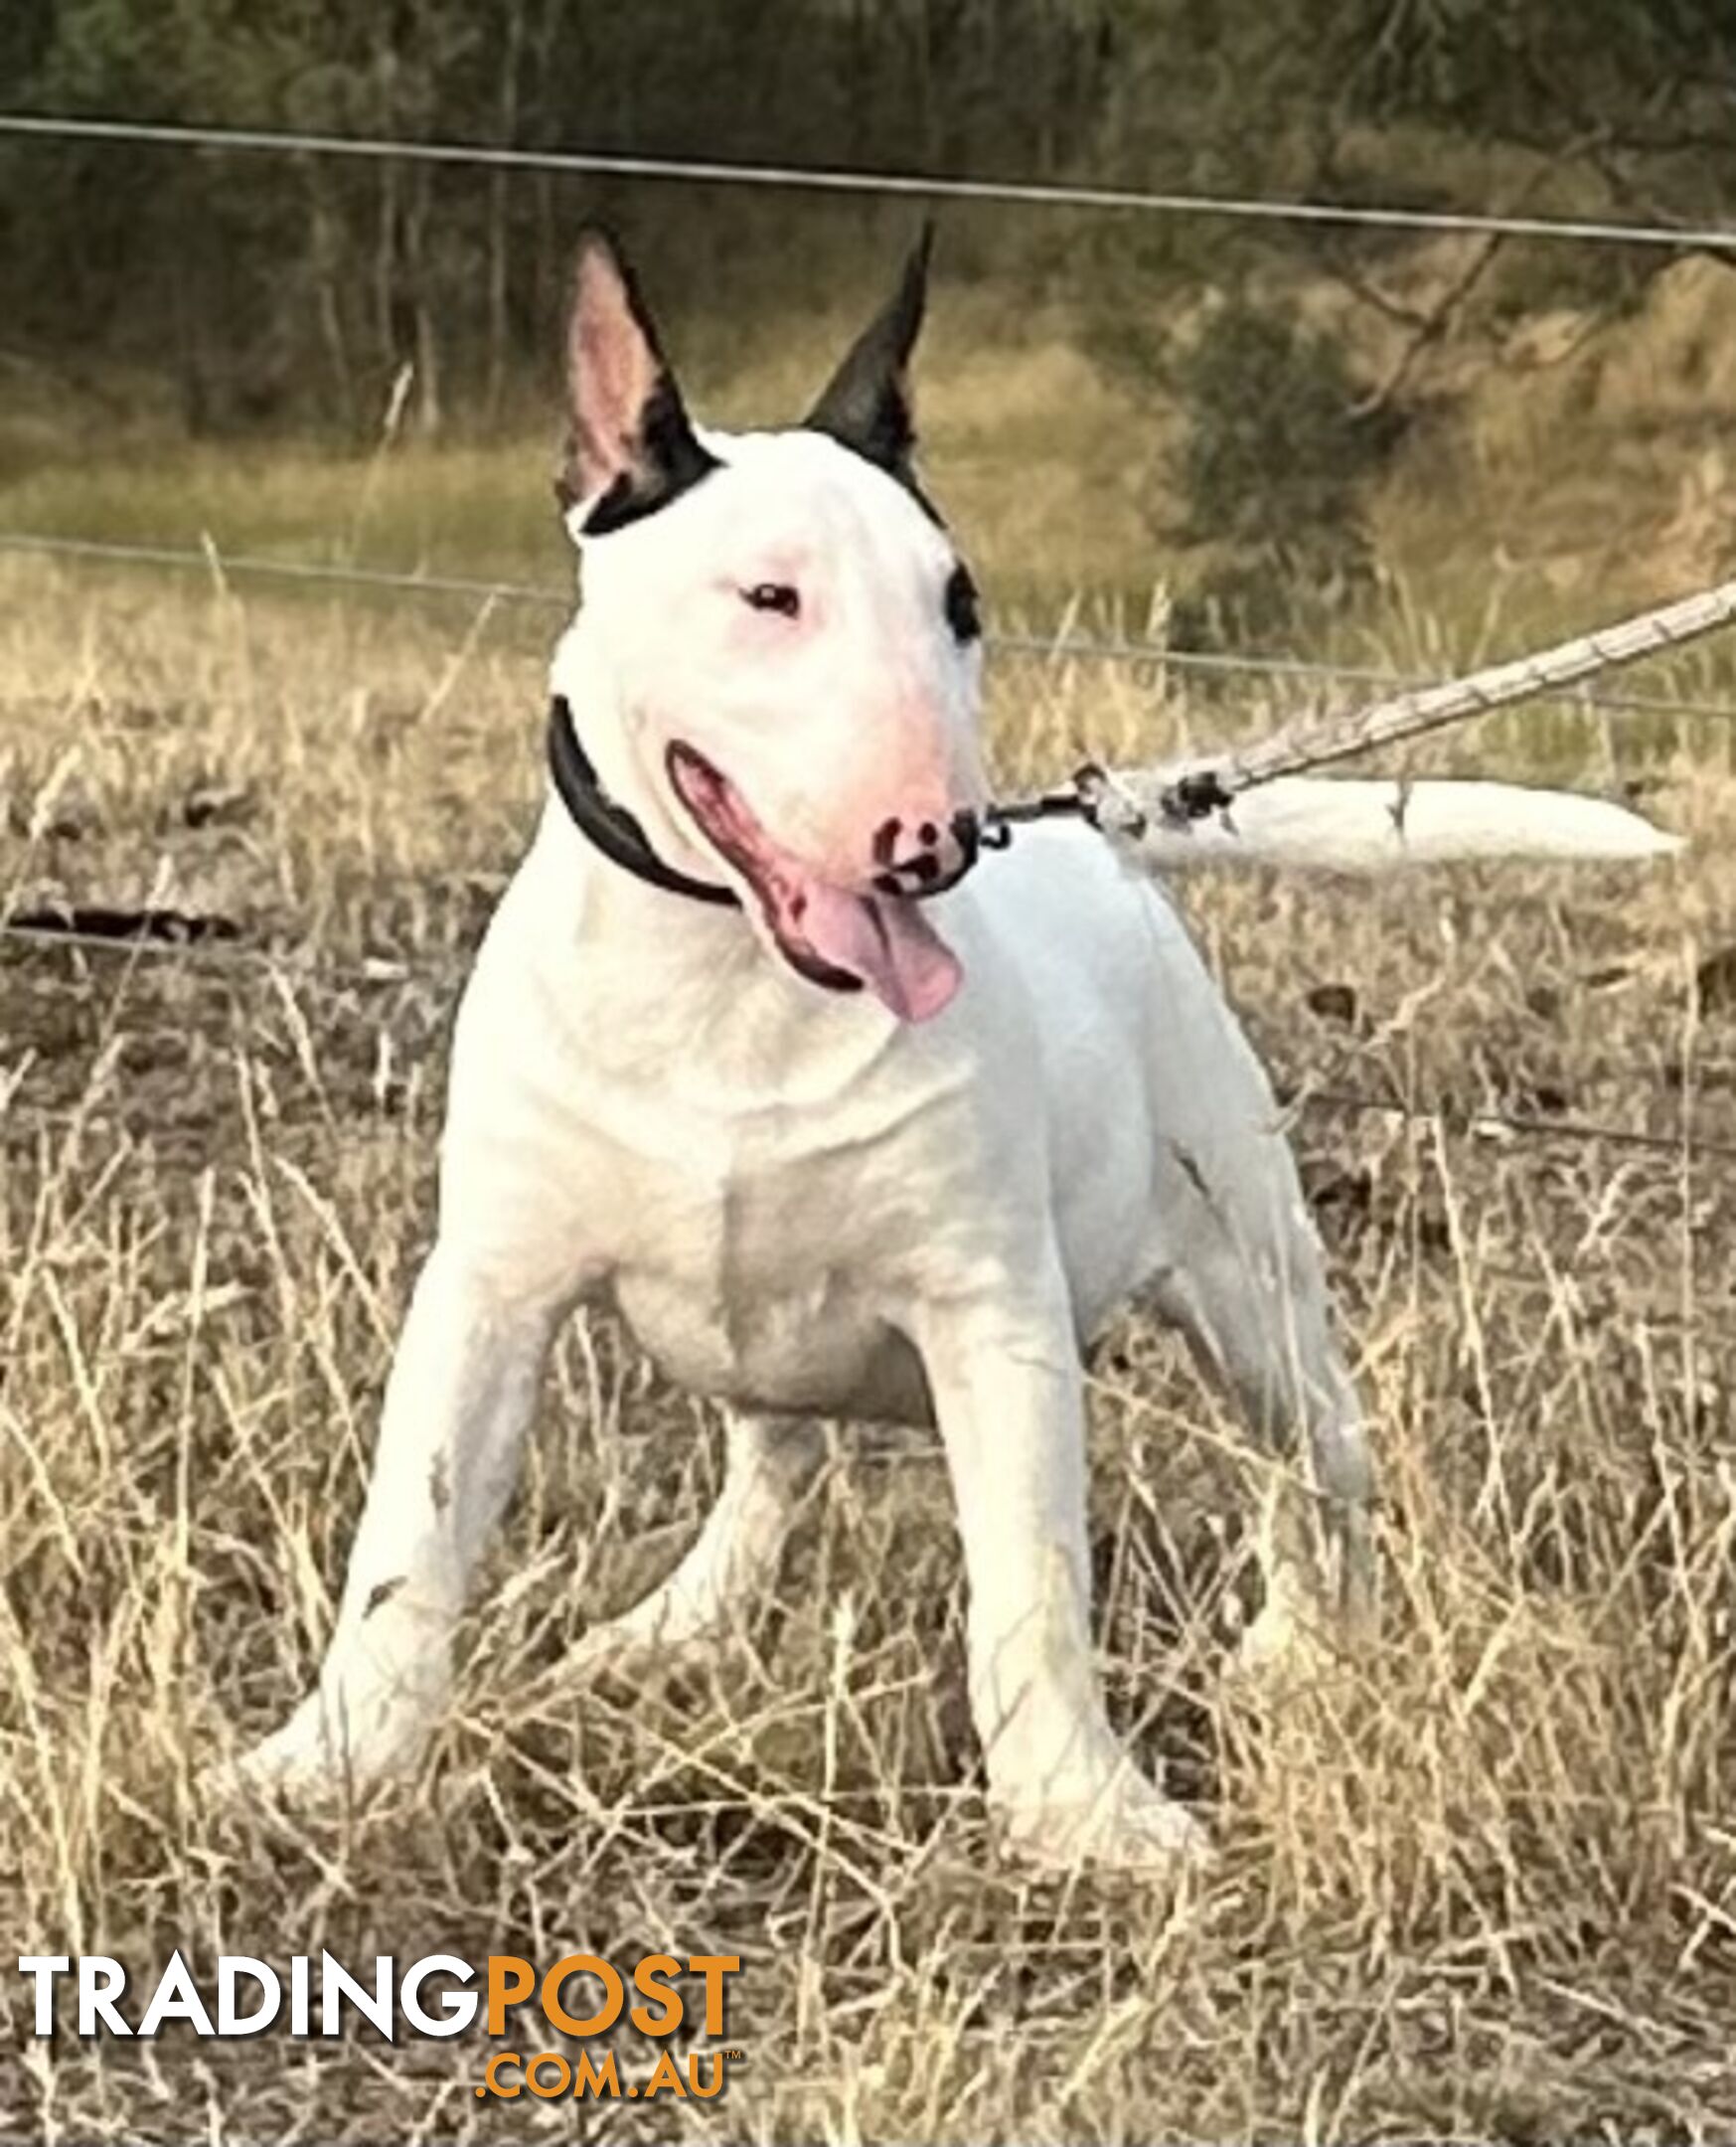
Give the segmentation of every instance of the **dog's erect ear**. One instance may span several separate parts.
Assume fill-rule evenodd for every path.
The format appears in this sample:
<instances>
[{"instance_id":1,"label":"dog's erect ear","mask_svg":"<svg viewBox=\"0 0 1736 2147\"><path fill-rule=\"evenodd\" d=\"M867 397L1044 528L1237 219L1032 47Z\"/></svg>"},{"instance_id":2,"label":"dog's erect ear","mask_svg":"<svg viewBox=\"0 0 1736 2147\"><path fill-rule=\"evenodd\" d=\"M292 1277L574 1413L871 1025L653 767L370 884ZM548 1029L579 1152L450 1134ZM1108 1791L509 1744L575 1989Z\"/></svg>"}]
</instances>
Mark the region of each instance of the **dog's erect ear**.
<instances>
[{"instance_id":1,"label":"dog's erect ear","mask_svg":"<svg viewBox=\"0 0 1736 2147\"><path fill-rule=\"evenodd\" d=\"M564 460L554 485L563 510L588 502L582 534L604 535L664 506L718 465L695 434L629 267L608 235L593 226L580 238L566 337L566 368L569 425Z\"/></svg>"},{"instance_id":2,"label":"dog's erect ear","mask_svg":"<svg viewBox=\"0 0 1736 2147\"><path fill-rule=\"evenodd\" d=\"M909 480L915 439L908 372L909 360L922 322L934 229L932 221L924 225L893 297L851 349L804 423L835 438L905 482Z\"/></svg>"}]
</instances>

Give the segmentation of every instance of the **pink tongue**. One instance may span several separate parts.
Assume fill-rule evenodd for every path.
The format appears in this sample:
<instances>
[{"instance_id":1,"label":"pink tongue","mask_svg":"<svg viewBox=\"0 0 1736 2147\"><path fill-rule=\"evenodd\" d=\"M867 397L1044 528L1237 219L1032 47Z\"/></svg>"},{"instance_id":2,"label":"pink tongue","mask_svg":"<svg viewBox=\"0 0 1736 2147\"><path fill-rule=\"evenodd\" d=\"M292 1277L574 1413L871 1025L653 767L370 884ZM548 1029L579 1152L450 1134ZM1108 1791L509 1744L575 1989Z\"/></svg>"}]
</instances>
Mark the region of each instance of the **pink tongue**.
<instances>
[{"instance_id":1,"label":"pink tongue","mask_svg":"<svg viewBox=\"0 0 1736 2147\"><path fill-rule=\"evenodd\" d=\"M667 748L667 764L677 791L719 854L750 882L773 935L800 971L805 952L832 970L865 982L899 1019L915 1022L937 1014L952 998L963 976L959 962L909 900L849 892L820 878L766 832L728 779L693 747L678 740Z\"/></svg>"},{"instance_id":2,"label":"pink tongue","mask_svg":"<svg viewBox=\"0 0 1736 2147\"><path fill-rule=\"evenodd\" d=\"M797 930L819 956L834 966L860 976L900 1020L921 1021L937 1013L951 1000L961 980L961 964L910 901L853 894L813 878L806 878Z\"/></svg>"}]
</instances>

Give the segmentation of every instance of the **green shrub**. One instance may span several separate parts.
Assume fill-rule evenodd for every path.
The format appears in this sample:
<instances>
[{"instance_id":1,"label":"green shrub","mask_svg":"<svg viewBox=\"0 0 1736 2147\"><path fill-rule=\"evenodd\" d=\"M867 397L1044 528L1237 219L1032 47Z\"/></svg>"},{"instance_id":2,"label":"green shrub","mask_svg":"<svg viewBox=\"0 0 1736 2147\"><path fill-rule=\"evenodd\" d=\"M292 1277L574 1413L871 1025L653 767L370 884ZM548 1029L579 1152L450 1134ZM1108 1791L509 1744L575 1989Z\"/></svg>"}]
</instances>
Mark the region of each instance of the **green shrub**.
<instances>
[{"instance_id":1,"label":"green shrub","mask_svg":"<svg viewBox=\"0 0 1736 2147\"><path fill-rule=\"evenodd\" d=\"M1194 612L1206 605L1246 629L1309 609L1335 606L1367 578L1368 549L1362 518L1362 488L1387 460L1403 427L1399 412L1372 404L1335 341L1277 310L1238 297L1219 310L1171 369L1174 388L1187 417L1186 435L1168 460L1162 515L1173 538L1197 549Z\"/></svg>"}]
</instances>

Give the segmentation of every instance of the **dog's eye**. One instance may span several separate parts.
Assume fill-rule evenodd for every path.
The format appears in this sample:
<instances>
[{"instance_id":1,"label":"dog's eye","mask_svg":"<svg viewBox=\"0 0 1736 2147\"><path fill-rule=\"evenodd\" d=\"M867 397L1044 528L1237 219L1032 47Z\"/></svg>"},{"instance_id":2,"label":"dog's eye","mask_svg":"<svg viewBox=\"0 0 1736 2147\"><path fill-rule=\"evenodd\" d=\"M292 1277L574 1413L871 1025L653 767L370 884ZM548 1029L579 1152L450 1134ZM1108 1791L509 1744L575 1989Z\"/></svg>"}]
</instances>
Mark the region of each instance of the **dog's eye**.
<instances>
[{"instance_id":1,"label":"dog's eye","mask_svg":"<svg viewBox=\"0 0 1736 2147\"><path fill-rule=\"evenodd\" d=\"M742 599L756 611L769 612L791 618L798 617L801 607L799 590L792 584L776 582L761 582L741 590Z\"/></svg>"},{"instance_id":2,"label":"dog's eye","mask_svg":"<svg viewBox=\"0 0 1736 2147\"><path fill-rule=\"evenodd\" d=\"M969 571L962 564L955 568L946 584L944 596L944 609L947 622L957 641L966 644L980 638L981 630L978 588Z\"/></svg>"}]
</instances>

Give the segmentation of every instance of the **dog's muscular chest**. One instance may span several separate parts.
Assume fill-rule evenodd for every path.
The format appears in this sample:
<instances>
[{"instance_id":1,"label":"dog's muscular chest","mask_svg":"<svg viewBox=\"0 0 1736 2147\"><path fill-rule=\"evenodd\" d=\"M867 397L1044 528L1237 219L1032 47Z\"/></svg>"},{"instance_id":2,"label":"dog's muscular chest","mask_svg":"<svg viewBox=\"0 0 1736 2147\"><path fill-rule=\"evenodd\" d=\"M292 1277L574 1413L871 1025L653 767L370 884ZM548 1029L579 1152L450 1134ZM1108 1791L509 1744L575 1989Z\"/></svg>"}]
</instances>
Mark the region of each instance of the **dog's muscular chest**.
<instances>
[{"instance_id":1,"label":"dog's muscular chest","mask_svg":"<svg viewBox=\"0 0 1736 2147\"><path fill-rule=\"evenodd\" d=\"M748 1407L910 1418L926 1412L925 1390L914 1356L890 1320L924 1239L928 1187L909 1164L912 1137L925 1145L923 1086L866 1076L794 1104L724 1089L688 1055L647 1049L622 1066L545 1035L536 1050L496 1059L482 1093L467 1095L449 1126L445 1165L448 1205L464 1212L469 1235L512 1244L541 1270L613 1300L642 1348L679 1385Z\"/></svg>"},{"instance_id":2,"label":"dog's muscular chest","mask_svg":"<svg viewBox=\"0 0 1736 2147\"><path fill-rule=\"evenodd\" d=\"M608 1286L638 1342L668 1375L688 1388L747 1406L872 1415L909 1415L919 1410L921 1388L907 1350L887 1322L905 1247L896 1196L876 1197L873 1171L849 1143L805 1142L799 1161L759 1129L691 1126L675 1151L648 1156L591 1133L581 1170L626 1196L607 1232Z\"/></svg>"}]
</instances>

